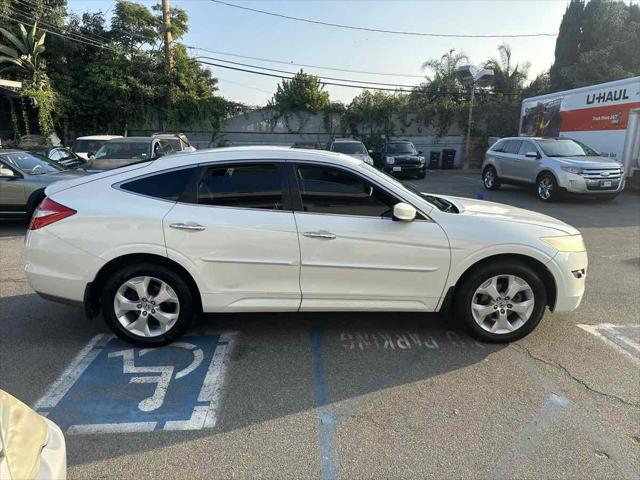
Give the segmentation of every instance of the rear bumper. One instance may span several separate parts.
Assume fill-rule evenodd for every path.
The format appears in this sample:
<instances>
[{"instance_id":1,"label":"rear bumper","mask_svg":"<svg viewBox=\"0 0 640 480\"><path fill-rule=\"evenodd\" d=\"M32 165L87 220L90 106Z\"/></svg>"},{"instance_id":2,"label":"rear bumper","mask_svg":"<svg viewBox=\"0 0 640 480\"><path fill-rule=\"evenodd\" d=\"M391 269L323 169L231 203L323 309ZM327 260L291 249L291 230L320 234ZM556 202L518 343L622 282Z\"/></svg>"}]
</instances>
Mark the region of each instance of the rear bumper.
<instances>
[{"instance_id":1,"label":"rear bumper","mask_svg":"<svg viewBox=\"0 0 640 480\"><path fill-rule=\"evenodd\" d=\"M546 265L555 278L557 291L555 304L552 309L555 313L567 313L577 309L580 304L584 294L588 263L587 252L560 252Z\"/></svg>"},{"instance_id":2,"label":"rear bumper","mask_svg":"<svg viewBox=\"0 0 640 480\"><path fill-rule=\"evenodd\" d=\"M93 276L103 264L103 260L80 249L62 240L48 231L45 228L28 232L25 243L26 261L24 269L30 286L39 294L45 298L72 304L83 304L86 284L93 280Z\"/></svg>"}]
</instances>

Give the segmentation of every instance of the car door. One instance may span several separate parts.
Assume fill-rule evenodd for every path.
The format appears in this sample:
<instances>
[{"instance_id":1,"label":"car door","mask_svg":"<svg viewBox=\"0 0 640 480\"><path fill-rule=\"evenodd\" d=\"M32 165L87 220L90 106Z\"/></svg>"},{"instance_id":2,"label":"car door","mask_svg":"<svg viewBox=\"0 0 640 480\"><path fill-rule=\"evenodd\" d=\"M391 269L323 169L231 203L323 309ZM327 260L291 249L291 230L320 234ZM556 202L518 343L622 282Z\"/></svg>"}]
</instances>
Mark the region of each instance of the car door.
<instances>
[{"instance_id":1,"label":"car door","mask_svg":"<svg viewBox=\"0 0 640 480\"><path fill-rule=\"evenodd\" d=\"M300 255L295 220L290 205L287 178L283 174L284 162L239 162L219 163L203 166L190 188L191 193L172 208L163 221L168 256L189 267L197 277L205 311L297 311L300 305L301 295L299 281Z\"/></svg>"},{"instance_id":2,"label":"car door","mask_svg":"<svg viewBox=\"0 0 640 480\"><path fill-rule=\"evenodd\" d=\"M537 173L539 164L540 163L538 150L532 141L528 140L523 140L520 145L516 161L517 163L516 169L517 179L524 182L531 183L535 183ZM535 152L538 156L536 157L527 157L527 153L531 152Z\"/></svg>"},{"instance_id":3,"label":"car door","mask_svg":"<svg viewBox=\"0 0 640 480\"><path fill-rule=\"evenodd\" d=\"M441 227L422 214L413 222L394 221L392 217L393 206L400 201L393 193L359 174L341 167L300 162L292 165L290 184L294 186L292 195L301 251L301 265L300 282L302 293L301 310L433 310L441 297L450 262L449 243Z\"/></svg>"},{"instance_id":4,"label":"car door","mask_svg":"<svg viewBox=\"0 0 640 480\"><path fill-rule=\"evenodd\" d=\"M518 160L517 156L521 142L521 140L512 139L507 141L503 149L502 156L502 164L503 166L501 176L505 178L516 180L518 179Z\"/></svg>"},{"instance_id":5,"label":"car door","mask_svg":"<svg viewBox=\"0 0 640 480\"><path fill-rule=\"evenodd\" d=\"M16 176L4 176L0 174L0 213L19 213L26 212L26 193L23 182L21 173L15 168L0 160L0 168L10 170Z\"/></svg>"}]
</instances>

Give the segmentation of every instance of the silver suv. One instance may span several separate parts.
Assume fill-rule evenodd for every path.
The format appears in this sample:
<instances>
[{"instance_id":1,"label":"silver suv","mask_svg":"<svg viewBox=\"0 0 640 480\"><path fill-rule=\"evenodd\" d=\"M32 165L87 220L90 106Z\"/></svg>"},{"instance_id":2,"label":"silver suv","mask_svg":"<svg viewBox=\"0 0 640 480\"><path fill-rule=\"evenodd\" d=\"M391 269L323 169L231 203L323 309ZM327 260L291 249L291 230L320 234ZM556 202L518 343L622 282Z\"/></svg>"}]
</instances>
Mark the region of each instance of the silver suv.
<instances>
[{"instance_id":1,"label":"silver suv","mask_svg":"<svg viewBox=\"0 0 640 480\"><path fill-rule=\"evenodd\" d=\"M605 199L614 199L624 189L624 173L621 164L610 158L602 157L594 150L580 142L567 138L512 137L499 140L487 150L482 167L482 176L485 189L496 190L503 184L535 185L538 198L546 202L556 200L561 193L596 195Z\"/></svg>"}]
</instances>

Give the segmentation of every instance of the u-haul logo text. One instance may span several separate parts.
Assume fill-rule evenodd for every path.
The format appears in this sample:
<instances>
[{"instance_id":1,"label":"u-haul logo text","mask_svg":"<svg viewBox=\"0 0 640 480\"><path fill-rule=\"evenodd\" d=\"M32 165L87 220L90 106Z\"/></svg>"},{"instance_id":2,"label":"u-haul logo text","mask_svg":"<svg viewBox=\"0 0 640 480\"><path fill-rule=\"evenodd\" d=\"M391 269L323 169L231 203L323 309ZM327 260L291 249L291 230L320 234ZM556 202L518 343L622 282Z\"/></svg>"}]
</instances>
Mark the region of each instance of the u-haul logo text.
<instances>
[{"instance_id":1,"label":"u-haul logo text","mask_svg":"<svg viewBox=\"0 0 640 480\"><path fill-rule=\"evenodd\" d=\"M597 104L629 99L626 88L613 91L606 91L597 93L587 94L586 103L591 104L597 103Z\"/></svg>"}]
</instances>

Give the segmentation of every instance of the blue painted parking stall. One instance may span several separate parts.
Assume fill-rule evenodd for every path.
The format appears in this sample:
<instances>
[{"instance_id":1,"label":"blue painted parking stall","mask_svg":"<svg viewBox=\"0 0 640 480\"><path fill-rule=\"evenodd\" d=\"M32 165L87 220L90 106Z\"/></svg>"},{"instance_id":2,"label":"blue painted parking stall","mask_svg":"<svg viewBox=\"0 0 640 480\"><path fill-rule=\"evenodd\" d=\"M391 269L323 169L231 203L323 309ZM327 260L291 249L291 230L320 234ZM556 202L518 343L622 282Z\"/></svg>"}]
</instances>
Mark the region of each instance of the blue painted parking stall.
<instances>
[{"instance_id":1,"label":"blue painted parking stall","mask_svg":"<svg viewBox=\"0 0 640 480\"><path fill-rule=\"evenodd\" d=\"M220 395L230 351L233 345L235 332L186 335L182 340L160 348L136 348L112 335L98 335L89 342L36 405L36 410L57 423L66 434L131 432L163 430L196 430L215 427Z\"/></svg>"}]
</instances>

